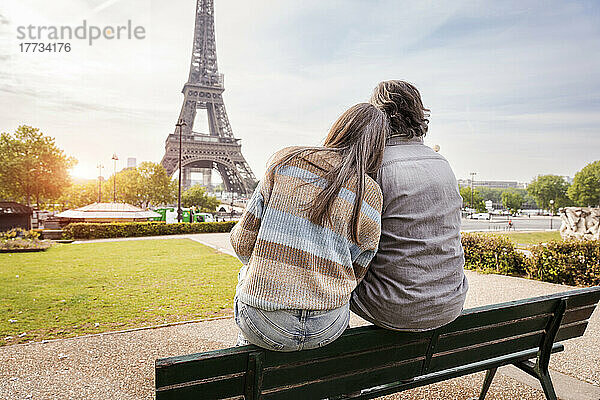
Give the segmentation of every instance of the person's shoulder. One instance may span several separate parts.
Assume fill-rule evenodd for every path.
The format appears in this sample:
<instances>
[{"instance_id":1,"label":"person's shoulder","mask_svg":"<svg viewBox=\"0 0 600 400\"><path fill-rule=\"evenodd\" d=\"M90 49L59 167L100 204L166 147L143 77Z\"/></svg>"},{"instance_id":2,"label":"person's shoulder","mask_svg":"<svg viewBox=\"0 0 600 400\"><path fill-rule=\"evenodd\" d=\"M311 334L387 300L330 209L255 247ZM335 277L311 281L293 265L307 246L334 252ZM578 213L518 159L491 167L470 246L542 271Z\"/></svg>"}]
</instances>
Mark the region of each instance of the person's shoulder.
<instances>
[{"instance_id":1,"label":"person's shoulder","mask_svg":"<svg viewBox=\"0 0 600 400\"><path fill-rule=\"evenodd\" d=\"M269 159L268 163L268 167L269 167L275 164L294 152L304 149L304 147L302 146L290 146L282 149L274 153Z\"/></svg>"}]
</instances>

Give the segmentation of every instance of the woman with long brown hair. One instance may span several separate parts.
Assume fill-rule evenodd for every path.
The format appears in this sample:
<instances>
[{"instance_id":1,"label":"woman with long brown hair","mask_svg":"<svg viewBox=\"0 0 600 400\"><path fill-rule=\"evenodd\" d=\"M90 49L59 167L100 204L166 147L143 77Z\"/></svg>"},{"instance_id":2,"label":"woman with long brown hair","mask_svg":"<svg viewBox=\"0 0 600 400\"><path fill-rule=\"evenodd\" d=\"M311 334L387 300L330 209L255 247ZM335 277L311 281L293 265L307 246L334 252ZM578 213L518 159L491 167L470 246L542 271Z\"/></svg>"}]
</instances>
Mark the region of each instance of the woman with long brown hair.
<instances>
[{"instance_id":1,"label":"woman with long brown hair","mask_svg":"<svg viewBox=\"0 0 600 400\"><path fill-rule=\"evenodd\" d=\"M380 189L371 177L380 167L388 129L386 114L368 103L360 103L345 111L333 125L322 147L295 147L283 149L274 156L266 173L249 202L242 218L231 233L231 242L238 256L244 265L240 271L235 300L235 319L240 331L238 344L250 343L273 350L290 351L314 348L326 345L340 336L348 325L350 293L365 275L368 266L377 249L380 233L382 198Z\"/></svg>"}]
</instances>

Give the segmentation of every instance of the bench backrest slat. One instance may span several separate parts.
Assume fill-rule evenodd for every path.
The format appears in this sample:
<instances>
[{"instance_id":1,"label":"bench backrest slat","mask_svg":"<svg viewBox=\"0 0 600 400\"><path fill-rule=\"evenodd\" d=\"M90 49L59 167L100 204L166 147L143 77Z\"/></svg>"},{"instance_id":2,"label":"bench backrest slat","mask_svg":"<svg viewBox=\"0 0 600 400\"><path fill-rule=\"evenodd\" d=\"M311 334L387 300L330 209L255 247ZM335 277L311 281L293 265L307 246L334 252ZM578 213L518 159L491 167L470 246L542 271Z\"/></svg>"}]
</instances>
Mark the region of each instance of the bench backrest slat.
<instances>
[{"instance_id":1,"label":"bench backrest slat","mask_svg":"<svg viewBox=\"0 0 600 400\"><path fill-rule=\"evenodd\" d=\"M582 336L587 326L588 321L580 321L569 324L565 325L561 325L560 329L559 329L554 342L558 342L566 340L577 337Z\"/></svg>"},{"instance_id":2,"label":"bench backrest slat","mask_svg":"<svg viewBox=\"0 0 600 400\"><path fill-rule=\"evenodd\" d=\"M432 335L432 332L396 332L388 330L383 330L374 326L365 326L347 330L342 336L332 343L320 349L308 350L297 352L269 352L265 353L264 367L267 368L284 364L292 364L306 362L313 362L320 359L325 359L350 352L359 353L363 351L372 351L378 348L384 348L392 346L397 346L429 339Z\"/></svg>"},{"instance_id":3,"label":"bench backrest slat","mask_svg":"<svg viewBox=\"0 0 600 400\"><path fill-rule=\"evenodd\" d=\"M428 373L435 372L492 358L498 357L534 348L539 346L543 337L544 331L537 331L528 333L524 335L513 337L507 339L477 344L434 354L429 367L426 372Z\"/></svg>"},{"instance_id":4,"label":"bench backrest slat","mask_svg":"<svg viewBox=\"0 0 600 400\"><path fill-rule=\"evenodd\" d=\"M440 336L435 347L436 352L445 352L483 343L491 342L502 339L525 335L534 332L540 332L544 331L554 314L541 314L538 316L530 316L526 318L513 320L460 331L447 333Z\"/></svg>"},{"instance_id":5,"label":"bench backrest slat","mask_svg":"<svg viewBox=\"0 0 600 400\"><path fill-rule=\"evenodd\" d=\"M193 384L165 387L157 390L156 394L156 398L162 400L215 399L236 398L241 398L244 392L245 374L241 374L233 379L229 379L210 381L197 381Z\"/></svg>"},{"instance_id":6,"label":"bench backrest slat","mask_svg":"<svg viewBox=\"0 0 600 400\"><path fill-rule=\"evenodd\" d=\"M589 319L593 312L596 307L596 304L590 304L592 305L587 305L577 308L567 309L563 318L560 325L564 325L579 321L584 321Z\"/></svg>"},{"instance_id":7,"label":"bench backrest slat","mask_svg":"<svg viewBox=\"0 0 600 400\"><path fill-rule=\"evenodd\" d=\"M202 353L193 354L181 357L174 357L156 360L156 388L173 387L174 392L185 393L184 389L180 388L175 390L179 385L187 385L191 382L196 382L195 386L200 387L213 393L212 386L216 386L226 387L231 396L243 393L244 376L247 370L248 360L248 352L241 352L237 349L228 349ZM165 399L171 397L160 397Z\"/></svg>"},{"instance_id":8,"label":"bench backrest slat","mask_svg":"<svg viewBox=\"0 0 600 400\"><path fill-rule=\"evenodd\" d=\"M359 369L343 374L336 374L327 376L307 382L299 382L294 386L281 387L262 390L262 399L269 400L300 400L318 398L322 398L359 391L363 388L367 388L372 386L374 382L391 382L419 375L422 365L423 359L414 360L390 364L380 364L374 368Z\"/></svg>"},{"instance_id":9,"label":"bench backrest slat","mask_svg":"<svg viewBox=\"0 0 600 400\"><path fill-rule=\"evenodd\" d=\"M549 315L554 313L559 300L555 298L538 298L528 302L518 301L467 310L463 311L462 315L452 322L444 326L439 329L440 335L453 332L479 328L494 324L543 315Z\"/></svg>"},{"instance_id":10,"label":"bench backrest slat","mask_svg":"<svg viewBox=\"0 0 600 400\"><path fill-rule=\"evenodd\" d=\"M388 367L393 370L397 380L419 373L422 367L429 341L424 340L416 342L412 342L401 345L376 348L369 351L353 352L351 348L339 348L339 355L325 359L319 359L312 362L295 364L285 364L264 369L263 390L268 391L273 388L279 388L293 385L299 382L303 382L302 388L296 389L290 388L284 391L289 394L297 392L307 395L312 392L312 387L318 387L323 382L329 382L333 386L344 382L344 386L352 385L354 380L360 380L363 371L370 372L383 367ZM359 383L357 389L361 388Z\"/></svg>"}]
</instances>

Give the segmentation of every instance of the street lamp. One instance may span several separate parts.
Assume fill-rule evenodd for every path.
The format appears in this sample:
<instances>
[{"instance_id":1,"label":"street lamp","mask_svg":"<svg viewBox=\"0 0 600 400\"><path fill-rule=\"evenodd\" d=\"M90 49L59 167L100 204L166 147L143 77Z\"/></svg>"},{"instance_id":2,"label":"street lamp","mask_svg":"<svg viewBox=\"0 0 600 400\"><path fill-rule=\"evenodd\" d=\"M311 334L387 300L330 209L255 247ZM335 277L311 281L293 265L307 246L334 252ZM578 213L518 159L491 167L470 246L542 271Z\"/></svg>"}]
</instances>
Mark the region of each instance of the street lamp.
<instances>
[{"instance_id":1,"label":"street lamp","mask_svg":"<svg viewBox=\"0 0 600 400\"><path fill-rule=\"evenodd\" d=\"M182 126L184 126L187 124L181 118L176 125L179 129L179 162L178 185L178 198L177 221L182 223L183 217L183 212L181 206L181 202L182 170Z\"/></svg>"},{"instance_id":2,"label":"street lamp","mask_svg":"<svg viewBox=\"0 0 600 400\"><path fill-rule=\"evenodd\" d=\"M116 203L116 163L118 159L116 153L113 153L112 159L114 162L114 171L113 190L113 202Z\"/></svg>"},{"instance_id":3,"label":"street lamp","mask_svg":"<svg viewBox=\"0 0 600 400\"><path fill-rule=\"evenodd\" d=\"M104 168L104 167L100 162L97 167L99 169L98 186L98 203L101 203L101 193L102 175L102 168Z\"/></svg>"},{"instance_id":4,"label":"street lamp","mask_svg":"<svg viewBox=\"0 0 600 400\"><path fill-rule=\"evenodd\" d=\"M473 211L473 203L474 199L473 192L473 188L474 178L476 174L476 172L472 172L470 173L471 179L471 200L470 204L471 208L471 217L472 219Z\"/></svg>"},{"instance_id":5,"label":"street lamp","mask_svg":"<svg viewBox=\"0 0 600 400\"><path fill-rule=\"evenodd\" d=\"M553 210L554 200L550 200L550 210L550 230L554 229L553 228Z\"/></svg>"}]
</instances>

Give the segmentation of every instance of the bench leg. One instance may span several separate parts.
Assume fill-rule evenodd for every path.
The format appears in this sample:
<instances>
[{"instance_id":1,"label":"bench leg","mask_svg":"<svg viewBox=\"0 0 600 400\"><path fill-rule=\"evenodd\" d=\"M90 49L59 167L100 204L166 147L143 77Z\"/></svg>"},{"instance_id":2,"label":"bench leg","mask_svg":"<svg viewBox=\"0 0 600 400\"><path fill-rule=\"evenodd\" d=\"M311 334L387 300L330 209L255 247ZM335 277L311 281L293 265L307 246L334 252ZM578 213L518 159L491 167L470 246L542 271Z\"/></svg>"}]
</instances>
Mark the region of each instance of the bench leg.
<instances>
[{"instance_id":1,"label":"bench leg","mask_svg":"<svg viewBox=\"0 0 600 400\"><path fill-rule=\"evenodd\" d=\"M546 397L549 400L557 400L557 398L549 372L547 365L541 366L538 364L534 364L529 361L523 361L513 364L516 366L539 380Z\"/></svg>"},{"instance_id":2,"label":"bench leg","mask_svg":"<svg viewBox=\"0 0 600 400\"><path fill-rule=\"evenodd\" d=\"M551 379L550 375L548 371L543 371L545 372L540 372L539 379L542 387L547 399L550 400L557 400L557 398Z\"/></svg>"},{"instance_id":3,"label":"bench leg","mask_svg":"<svg viewBox=\"0 0 600 400\"><path fill-rule=\"evenodd\" d=\"M490 387L497 370L497 368L498 367L487 370L483 385L480 393L479 400L484 400L487 393Z\"/></svg>"}]
</instances>

